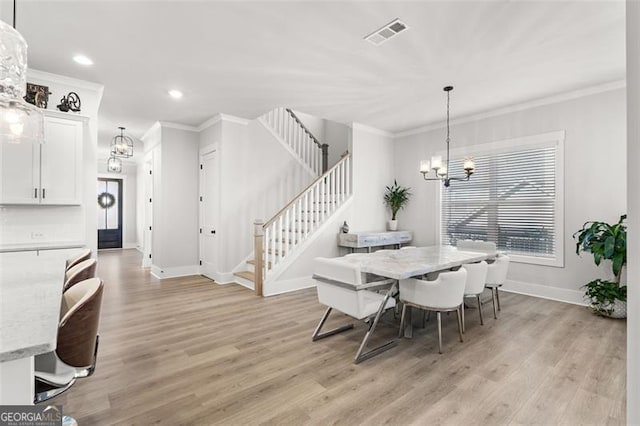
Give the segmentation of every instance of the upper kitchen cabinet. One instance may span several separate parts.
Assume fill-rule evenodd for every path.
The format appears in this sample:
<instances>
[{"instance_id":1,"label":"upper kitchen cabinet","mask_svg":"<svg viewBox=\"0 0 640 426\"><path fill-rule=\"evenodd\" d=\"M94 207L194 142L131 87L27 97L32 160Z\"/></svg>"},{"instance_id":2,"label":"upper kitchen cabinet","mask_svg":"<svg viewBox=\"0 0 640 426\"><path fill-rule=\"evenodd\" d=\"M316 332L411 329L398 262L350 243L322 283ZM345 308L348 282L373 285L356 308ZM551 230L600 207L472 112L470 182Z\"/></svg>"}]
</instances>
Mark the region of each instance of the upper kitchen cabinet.
<instances>
[{"instance_id":1,"label":"upper kitchen cabinet","mask_svg":"<svg viewBox=\"0 0 640 426\"><path fill-rule=\"evenodd\" d=\"M2 143L0 147L0 204L36 204L59 205L81 205L82 187L83 143L84 127L88 117L45 110L45 142L40 145L28 143Z\"/></svg>"}]
</instances>

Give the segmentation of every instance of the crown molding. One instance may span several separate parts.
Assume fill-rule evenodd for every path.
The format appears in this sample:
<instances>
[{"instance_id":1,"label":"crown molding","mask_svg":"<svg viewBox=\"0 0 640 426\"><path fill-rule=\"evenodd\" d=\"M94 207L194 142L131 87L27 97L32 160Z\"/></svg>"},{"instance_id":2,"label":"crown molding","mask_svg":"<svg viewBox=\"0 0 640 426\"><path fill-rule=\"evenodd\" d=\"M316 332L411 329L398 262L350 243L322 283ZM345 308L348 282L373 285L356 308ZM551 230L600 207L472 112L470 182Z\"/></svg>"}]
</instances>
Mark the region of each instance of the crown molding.
<instances>
[{"instance_id":1,"label":"crown molding","mask_svg":"<svg viewBox=\"0 0 640 426\"><path fill-rule=\"evenodd\" d=\"M29 78L45 80L89 90L101 93L105 87L101 84L97 83L52 73L35 69L29 68L27 72L27 77Z\"/></svg>"},{"instance_id":2,"label":"crown molding","mask_svg":"<svg viewBox=\"0 0 640 426\"><path fill-rule=\"evenodd\" d=\"M390 132L382 130L372 127L359 123L358 123L353 122L350 127L354 130L357 130L364 131L369 133L378 135L386 137L393 138L394 134Z\"/></svg>"},{"instance_id":3,"label":"crown molding","mask_svg":"<svg viewBox=\"0 0 640 426\"><path fill-rule=\"evenodd\" d=\"M231 115L219 113L212 117L201 124L197 127L198 131L202 131L222 121L230 122L242 125L248 125L251 120Z\"/></svg>"},{"instance_id":4,"label":"crown molding","mask_svg":"<svg viewBox=\"0 0 640 426\"><path fill-rule=\"evenodd\" d=\"M157 121L146 131L145 132L140 139L144 144L146 137L147 139L150 135L152 133L160 129L162 127L161 126L160 122Z\"/></svg>"},{"instance_id":5,"label":"crown molding","mask_svg":"<svg viewBox=\"0 0 640 426\"><path fill-rule=\"evenodd\" d=\"M159 121L160 126L166 128L195 132L197 132L200 130L196 127L182 124L178 123Z\"/></svg>"},{"instance_id":6,"label":"crown molding","mask_svg":"<svg viewBox=\"0 0 640 426\"><path fill-rule=\"evenodd\" d=\"M507 106L451 120L450 121L451 126L480 120L492 117L534 108L580 98L600 93L621 89L627 86L624 79L572 91L537 99L532 100L517 104ZM393 134L393 139L405 137L428 132L446 127L446 121L441 121L400 132Z\"/></svg>"}]
</instances>

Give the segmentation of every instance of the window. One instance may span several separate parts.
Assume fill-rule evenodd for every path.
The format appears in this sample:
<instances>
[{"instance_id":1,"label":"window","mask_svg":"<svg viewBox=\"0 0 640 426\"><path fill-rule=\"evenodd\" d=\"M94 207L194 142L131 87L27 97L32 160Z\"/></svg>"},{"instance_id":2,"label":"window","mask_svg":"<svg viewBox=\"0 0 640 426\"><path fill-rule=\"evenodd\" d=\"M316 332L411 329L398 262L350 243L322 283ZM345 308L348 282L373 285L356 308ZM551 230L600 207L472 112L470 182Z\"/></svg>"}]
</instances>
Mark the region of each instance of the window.
<instances>
[{"instance_id":1,"label":"window","mask_svg":"<svg viewBox=\"0 0 640 426\"><path fill-rule=\"evenodd\" d=\"M547 134L484 145L473 153L476 164L476 171L468 182L452 182L449 188L441 188L440 234L441 244L454 244L461 239L471 239L495 241L499 250L509 253L515 261L556 266L563 266L562 225L562 144L565 132L554 132ZM450 171L462 170L463 159L452 154L450 162Z\"/></svg>"}]
</instances>

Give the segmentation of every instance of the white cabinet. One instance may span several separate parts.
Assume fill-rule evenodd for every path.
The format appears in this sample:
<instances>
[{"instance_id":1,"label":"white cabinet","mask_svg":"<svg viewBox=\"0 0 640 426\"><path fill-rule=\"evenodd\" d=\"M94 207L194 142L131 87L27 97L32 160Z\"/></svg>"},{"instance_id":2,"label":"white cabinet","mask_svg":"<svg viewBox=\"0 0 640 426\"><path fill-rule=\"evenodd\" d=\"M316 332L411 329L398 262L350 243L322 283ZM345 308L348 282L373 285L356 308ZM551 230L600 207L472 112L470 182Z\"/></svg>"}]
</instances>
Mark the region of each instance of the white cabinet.
<instances>
[{"instance_id":1,"label":"white cabinet","mask_svg":"<svg viewBox=\"0 0 640 426\"><path fill-rule=\"evenodd\" d=\"M42 145L26 143L13 144L9 143L0 143L0 204L29 204L74 205L81 204L83 130L86 117L80 116L65 117L60 113L45 112L45 141Z\"/></svg>"}]
</instances>

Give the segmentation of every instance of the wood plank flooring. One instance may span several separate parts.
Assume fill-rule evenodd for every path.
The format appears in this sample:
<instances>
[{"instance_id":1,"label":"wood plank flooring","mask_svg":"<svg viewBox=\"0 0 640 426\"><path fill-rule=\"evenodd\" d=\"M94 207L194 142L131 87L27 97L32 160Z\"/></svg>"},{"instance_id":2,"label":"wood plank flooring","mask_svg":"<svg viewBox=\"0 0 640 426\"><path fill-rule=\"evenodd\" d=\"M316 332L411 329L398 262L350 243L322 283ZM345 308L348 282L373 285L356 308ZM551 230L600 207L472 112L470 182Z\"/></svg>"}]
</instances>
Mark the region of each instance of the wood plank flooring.
<instances>
[{"instance_id":1,"label":"wood plank flooring","mask_svg":"<svg viewBox=\"0 0 640 426\"><path fill-rule=\"evenodd\" d=\"M92 377L79 380L68 392L50 401L59 404L82 425L125 424L129 425L162 424L298 425L413 424L489 425L496 424L625 424L626 322L594 317L586 308L501 292L502 311L496 322L487 306L484 326L480 326L475 309L467 309L465 343L458 342L455 315L443 316L443 355L438 354L434 320L415 330L413 339L399 339L398 346L357 366L351 362L366 326L358 323L354 329L313 343L310 336L324 310L312 289L261 299L240 285L218 285L200 276L159 281L140 268L141 256L136 250L99 252L98 274L106 281L100 330L101 339L96 373ZM398 321L388 314L379 328L378 342L397 336ZM346 316L332 313L327 328L349 321Z\"/></svg>"}]
</instances>

